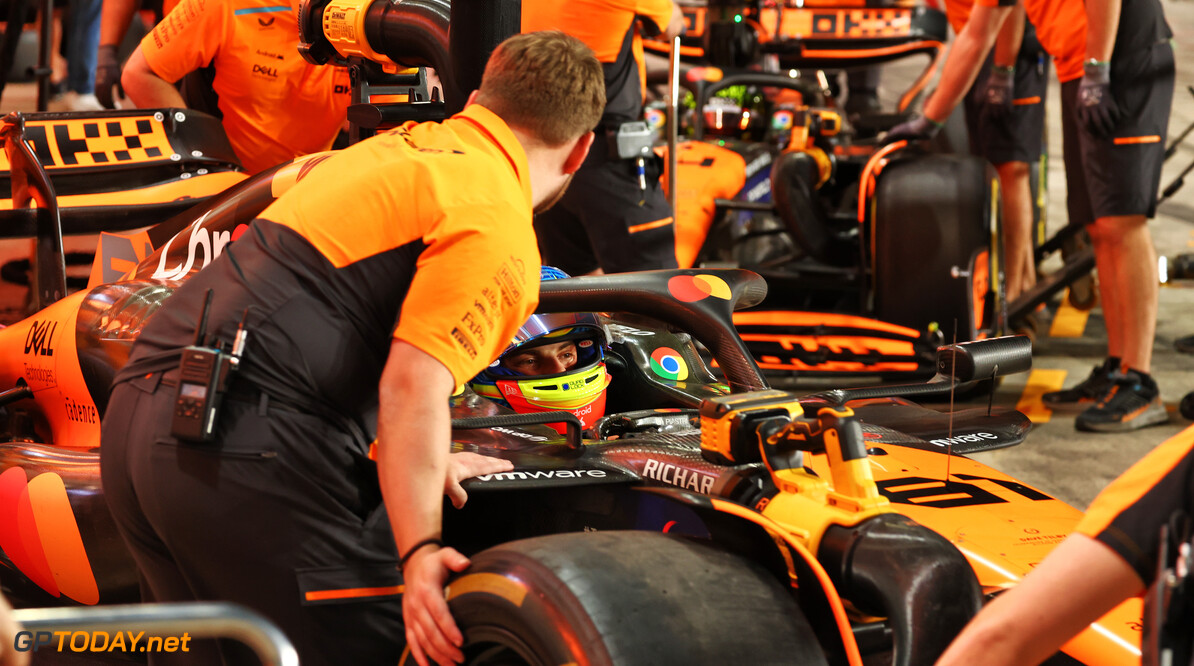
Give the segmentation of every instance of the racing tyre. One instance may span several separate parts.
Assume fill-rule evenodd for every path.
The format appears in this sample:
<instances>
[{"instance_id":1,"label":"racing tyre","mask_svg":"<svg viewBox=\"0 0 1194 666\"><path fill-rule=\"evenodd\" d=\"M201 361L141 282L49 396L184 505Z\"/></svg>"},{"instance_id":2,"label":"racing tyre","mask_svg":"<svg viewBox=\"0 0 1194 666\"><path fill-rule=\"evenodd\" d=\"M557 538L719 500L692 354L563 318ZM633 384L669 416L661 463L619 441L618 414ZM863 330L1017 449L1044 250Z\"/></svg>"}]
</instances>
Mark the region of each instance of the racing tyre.
<instances>
[{"instance_id":1,"label":"racing tyre","mask_svg":"<svg viewBox=\"0 0 1194 666\"><path fill-rule=\"evenodd\" d=\"M994 169L985 161L971 156L932 155L898 159L884 168L876 182L872 235L875 318L923 332L936 323L947 339L962 342L976 339L978 331L994 329L991 315L997 310L1001 254L998 250L998 201L993 199Z\"/></svg>"},{"instance_id":2,"label":"racing tyre","mask_svg":"<svg viewBox=\"0 0 1194 666\"><path fill-rule=\"evenodd\" d=\"M656 533L612 531L555 535L522 540L496 546L474 556L469 570L448 585L449 606L465 638L465 664L542 664L585 663L594 665L721 664L748 662L820 665L827 662L808 623L789 591L759 565L712 546Z\"/></svg>"}]
</instances>

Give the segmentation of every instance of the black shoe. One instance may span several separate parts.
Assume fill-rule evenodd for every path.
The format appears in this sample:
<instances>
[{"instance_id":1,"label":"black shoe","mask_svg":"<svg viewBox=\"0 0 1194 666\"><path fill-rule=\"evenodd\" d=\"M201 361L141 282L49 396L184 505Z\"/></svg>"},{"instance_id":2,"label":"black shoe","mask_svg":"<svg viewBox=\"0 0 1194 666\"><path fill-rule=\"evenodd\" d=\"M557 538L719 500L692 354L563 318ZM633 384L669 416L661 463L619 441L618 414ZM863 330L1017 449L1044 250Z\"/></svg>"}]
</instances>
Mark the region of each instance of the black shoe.
<instances>
[{"instance_id":1,"label":"black shoe","mask_svg":"<svg viewBox=\"0 0 1194 666\"><path fill-rule=\"evenodd\" d=\"M1125 373L1115 373L1113 385L1102 400L1077 416L1074 427L1082 431L1117 432L1133 430L1169 422L1168 414L1159 396L1159 390L1154 380L1149 375L1130 370Z\"/></svg>"},{"instance_id":2,"label":"black shoe","mask_svg":"<svg viewBox=\"0 0 1194 666\"><path fill-rule=\"evenodd\" d=\"M1044 404L1051 407L1080 406L1086 406L1093 405L1109 391L1113 384L1112 374L1119 369L1119 361L1108 358L1100 365L1095 366L1088 377L1072 388L1042 394L1041 399Z\"/></svg>"},{"instance_id":3,"label":"black shoe","mask_svg":"<svg viewBox=\"0 0 1194 666\"><path fill-rule=\"evenodd\" d=\"M1174 343L1175 349L1180 352L1190 354L1194 354L1194 335L1189 335L1178 339Z\"/></svg>"}]
</instances>

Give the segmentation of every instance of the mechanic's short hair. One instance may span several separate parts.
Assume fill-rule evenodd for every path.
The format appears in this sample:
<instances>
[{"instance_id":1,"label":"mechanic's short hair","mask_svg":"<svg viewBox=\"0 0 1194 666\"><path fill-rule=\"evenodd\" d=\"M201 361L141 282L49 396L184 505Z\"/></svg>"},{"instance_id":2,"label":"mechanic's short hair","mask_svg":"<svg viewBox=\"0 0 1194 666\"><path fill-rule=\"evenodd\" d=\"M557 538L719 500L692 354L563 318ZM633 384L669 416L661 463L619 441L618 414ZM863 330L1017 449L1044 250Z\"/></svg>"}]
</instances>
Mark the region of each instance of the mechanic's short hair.
<instances>
[{"instance_id":1,"label":"mechanic's short hair","mask_svg":"<svg viewBox=\"0 0 1194 666\"><path fill-rule=\"evenodd\" d=\"M549 146L560 146L597 127L605 106L604 76L602 67L591 49L578 39L554 30L515 35L500 43L488 60L476 101L494 112L509 124L539 139Z\"/></svg>"}]
</instances>

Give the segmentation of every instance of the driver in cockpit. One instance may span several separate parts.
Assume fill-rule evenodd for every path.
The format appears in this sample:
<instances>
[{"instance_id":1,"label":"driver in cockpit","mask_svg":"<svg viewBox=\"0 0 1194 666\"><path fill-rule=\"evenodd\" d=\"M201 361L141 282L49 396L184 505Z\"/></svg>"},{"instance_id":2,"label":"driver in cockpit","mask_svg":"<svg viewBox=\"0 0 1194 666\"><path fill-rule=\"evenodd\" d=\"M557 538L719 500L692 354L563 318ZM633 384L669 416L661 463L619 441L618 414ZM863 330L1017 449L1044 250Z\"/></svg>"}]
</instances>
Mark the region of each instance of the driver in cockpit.
<instances>
[{"instance_id":1,"label":"driver in cockpit","mask_svg":"<svg viewBox=\"0 0 1194 666\"><path fill-rule=\"evenodd\" d=\"M594 313L550 313L532 315L517 332L512 342L497 360L473 379L469 385L478 394L521 413L533 413L562 410L574 413L587 430L605 413L606 394L611 378L606 368L605 353L608 345L607 332ZM544 266L541 272L541 281L569 277L564 271ZM548 424L563 434L564 424Z\"/></svg>"}]
</instances>

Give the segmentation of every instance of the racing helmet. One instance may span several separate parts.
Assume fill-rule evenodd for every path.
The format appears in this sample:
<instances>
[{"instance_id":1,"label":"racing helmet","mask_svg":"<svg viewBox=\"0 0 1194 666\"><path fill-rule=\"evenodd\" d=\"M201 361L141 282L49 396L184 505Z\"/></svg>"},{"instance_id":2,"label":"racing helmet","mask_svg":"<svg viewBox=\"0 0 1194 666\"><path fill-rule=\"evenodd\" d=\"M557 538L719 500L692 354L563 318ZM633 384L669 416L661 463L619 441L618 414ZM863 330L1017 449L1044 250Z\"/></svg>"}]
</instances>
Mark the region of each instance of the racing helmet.
<instances>
[{"instance_id":1,"label":"racing helmet","mask_svg":"<svg viewBox=\"0 0 1194 666\"><path fill-rule=\"evenodd\" d=\"M751 115L735 100L728 97L715 96L709 99L702 110L704 117L705 134L712 136L733 137L740 135L747 128Z\"/></svg>"},{"instance_id":2,"label":"racing helmet","mask_svg":"<svg viewBox=\"0 0 1194 666\"><path fill-rule=\"evenodd\" d=\"M604 352L605 334L595 315L588 313L551 313L532 315L517 332L511 344L495 362L474 378L470 384L478 394L505 405L519 413L531 413L561 410L573 412L587 429L604 414L607 388L611 379L606 369ZM508 360L541 346L571 341L575 346L575 361L562 372L536 375L526 374L509 366ZM548 424L563 434L566 427L562 424Z\"/></svg>"},{"instance_id":3,"label":"racing helmet","mask_svg":"<svg viewBox=\"0 0 1194 666\"><path fill-rule=\"evenodd\" d=\"M591 427L597 419L604 415L607 388L611 380L605 364L606 332L594 313L549 313L532 315L517 331L511 343L497 360L473 379L469 384L478 394L509 407L519 414L562 410L571 412L579 418L585 428ZM529 374L515 369L509 364L509 360L541 346L571 341L575 346L575 358L565 370L548 374ZM568 277L566 273L550 267L542 267L541 281ZM562 434L567 430L565 424L548 424Z\"/></svg>"}]
</instances>

